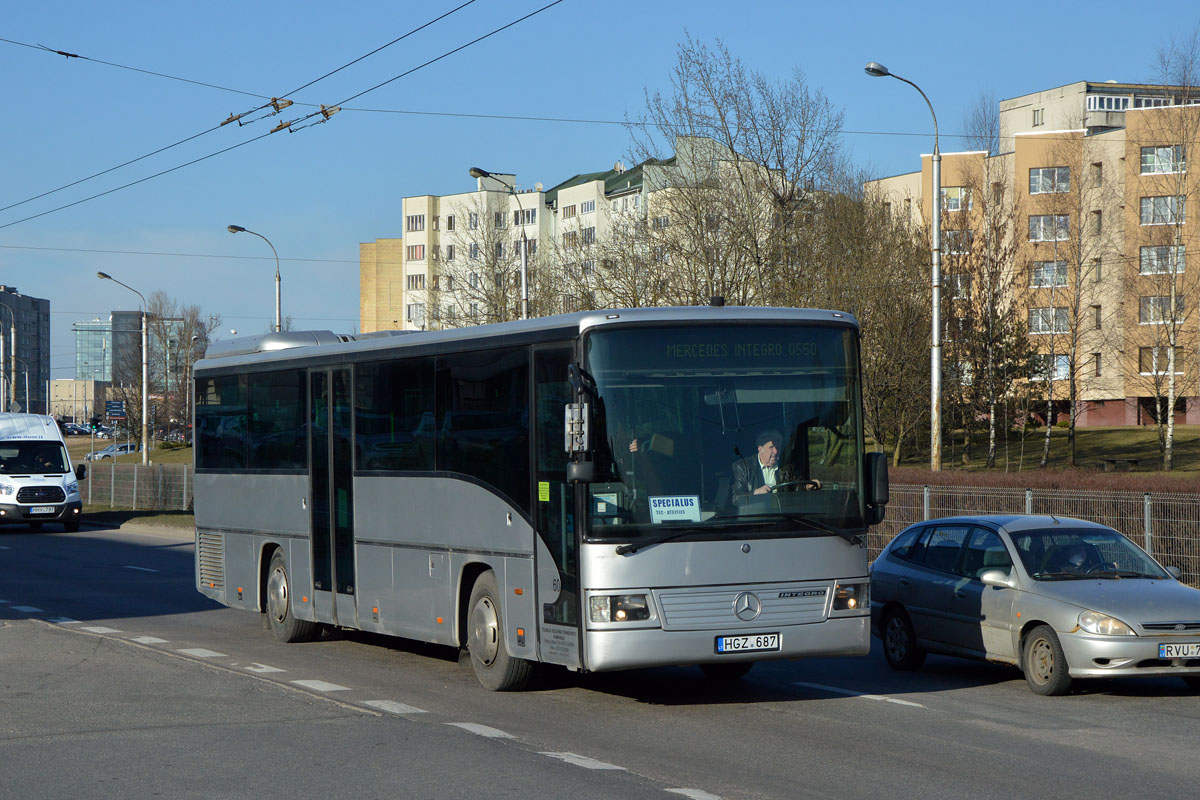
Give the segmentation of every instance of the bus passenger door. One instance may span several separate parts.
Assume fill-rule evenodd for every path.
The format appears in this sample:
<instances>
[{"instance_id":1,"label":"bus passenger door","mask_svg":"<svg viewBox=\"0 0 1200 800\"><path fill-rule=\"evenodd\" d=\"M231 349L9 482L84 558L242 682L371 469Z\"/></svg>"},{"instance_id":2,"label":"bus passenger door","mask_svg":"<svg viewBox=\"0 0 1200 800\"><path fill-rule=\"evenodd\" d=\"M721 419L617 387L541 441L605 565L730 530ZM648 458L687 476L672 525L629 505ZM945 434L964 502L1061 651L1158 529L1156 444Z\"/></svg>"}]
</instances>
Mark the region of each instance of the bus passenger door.
<instances>
[{"instance_id":1,"label":"bus passenger door","mask_svg":"<svg viewBox=\"0 0 1200 800\"><path fill-rule=\"evenodd\" d=\"M317 621L356 626L354 542L352 494L351 387L350 369L342 368L310 370L310 435L311 548L313 571L313 602Z\"/></svg>"},{"instance_id":2,"label":"bus passenger door","mask_svg":"<svg viewBox=\"0 0 1200 800\"><path fill-rule=\"evenodd\" d=\"M566 481L567 456L564 447L564 405L571 401L571 390L567 378L567 367L573 357L570 346L554 345L533 350L534 410L534 484L535 560L538 585L539 628L539 656L542 661L577 668L581 665L580 646L580 619L578 527L576 523L575 487Z\"/></svg>"}]
</instances>

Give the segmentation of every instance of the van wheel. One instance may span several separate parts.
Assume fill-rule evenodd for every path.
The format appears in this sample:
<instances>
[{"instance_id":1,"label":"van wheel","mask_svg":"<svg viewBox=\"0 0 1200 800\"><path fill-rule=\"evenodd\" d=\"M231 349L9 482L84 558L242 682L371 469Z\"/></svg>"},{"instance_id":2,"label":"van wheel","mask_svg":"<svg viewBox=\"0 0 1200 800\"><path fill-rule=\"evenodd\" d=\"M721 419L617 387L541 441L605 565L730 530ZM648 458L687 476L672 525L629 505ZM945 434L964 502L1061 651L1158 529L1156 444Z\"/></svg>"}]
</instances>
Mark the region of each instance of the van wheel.
<instances>
[{"instance_id":1,"label":"van wheel","mask_svg":"<svg viewBox=\"0 0 1200 800\"><path fill-rule=\"evenodd\" d=\"M474 585L468 606L468 648L473 668L478 679L485 688L494 691L518 691L527 685L532 674L533 665L529 661L511 656L506 651L503 639L505 627L499 592L494 572L490 570L479 575Z\"/></svg>"},{"instance_id":2,"label":"van wheel","mask_svg":"<svg viewBox=\"0 0 1200 800\"><path fill-rule=\"evenodd\" d=\"M64 530L69 533L78 532L80 528L80 518L76 517L64 521Z\"/></svg>"},{"instance_id":3,"label":"van wheel","mask_svg":"<svg viewBox=\"0 0 1200 800\"><path fill-rule=\"evenodd\" d=\"M290 607L290 586L285 559L280 550L275 550L270 563L267 585L267 615L270 626L276 637L280 642L289 643L311 641L315 636L318 629L315 622L295 619Z\"/></svg>"}]
</instances>

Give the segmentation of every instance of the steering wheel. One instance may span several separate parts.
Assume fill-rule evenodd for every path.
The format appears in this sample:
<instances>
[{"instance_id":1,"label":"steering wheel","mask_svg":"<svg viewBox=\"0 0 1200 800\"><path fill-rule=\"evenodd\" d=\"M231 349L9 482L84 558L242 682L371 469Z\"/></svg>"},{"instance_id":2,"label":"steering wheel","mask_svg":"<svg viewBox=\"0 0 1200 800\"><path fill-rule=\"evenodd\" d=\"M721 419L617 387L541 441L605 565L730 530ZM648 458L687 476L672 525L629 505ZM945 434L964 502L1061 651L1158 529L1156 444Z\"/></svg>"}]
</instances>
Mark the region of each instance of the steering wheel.
<instances>
[{"instance_id":1,"label":"steering wheel","mask_svg":"<svg viewBox=\"0 0 1200 800\"><path fill-rule=\"evenodd\" d=\"M769 487L769 492L774 493L781 489L796 486L802 486L807 490L818 490L822 487L820 481L816 479L809 479L807 480L796 480L779 483L772 487Z\"/></svg>"},{"instance_id":2,"label":"steering wheel","mask_svg":"<svg viewBox=\"0 0 1200 800\"><path fill-rule=\"evenodd\" d=\"M1116 565L1110 562L1102 562L1095 564L1085 570L1083 574L1091 574L1102 571L1112 571L1116 569Z\"/></svg>"}]
</instances>

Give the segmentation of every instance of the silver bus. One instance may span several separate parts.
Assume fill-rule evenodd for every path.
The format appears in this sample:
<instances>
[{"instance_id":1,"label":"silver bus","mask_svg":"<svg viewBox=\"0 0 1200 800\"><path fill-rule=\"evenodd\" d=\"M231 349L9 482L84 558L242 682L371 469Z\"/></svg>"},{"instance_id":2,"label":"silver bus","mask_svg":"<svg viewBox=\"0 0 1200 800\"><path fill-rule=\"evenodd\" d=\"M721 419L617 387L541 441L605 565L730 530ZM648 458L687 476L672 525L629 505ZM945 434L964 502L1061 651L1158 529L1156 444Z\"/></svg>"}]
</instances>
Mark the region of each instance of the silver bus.
<instances>
[{"instance_id":1,"label":"silver bus","mask_svg":"<svg viewBox=\"0 0 1200 800\"><path fill-rule=\"evenodd\" d=\"M305 641L327 624L467 649L480 683L496 691L522 688L537 661L586 672L691 663L715 678L740 678L757 660L867 654L870 636L866 529L882 519L888 493L883 454L863 454L858 323L848 313L797 309L698 307L596 311L437 332L380 332L352 337L317 331L276 333L214 344L195 368L196 576L198 591L226 605L263 612L280 641Z\"/></svg>"}]
</instances>

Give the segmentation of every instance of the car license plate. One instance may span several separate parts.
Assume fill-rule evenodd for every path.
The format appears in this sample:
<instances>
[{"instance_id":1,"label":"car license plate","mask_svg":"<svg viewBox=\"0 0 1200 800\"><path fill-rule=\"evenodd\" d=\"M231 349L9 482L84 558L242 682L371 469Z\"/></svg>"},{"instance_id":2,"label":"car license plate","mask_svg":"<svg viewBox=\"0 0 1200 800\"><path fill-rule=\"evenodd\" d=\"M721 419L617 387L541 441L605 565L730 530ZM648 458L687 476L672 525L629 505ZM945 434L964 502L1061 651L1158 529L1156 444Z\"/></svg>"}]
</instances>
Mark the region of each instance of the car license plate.
<instances>
[{"instance_id":1,"label":"car license plate","mask_svg":"<svg viewBox=\"0 0 1200 800\"><path fill-rule=\"evenodd\" d=\"M51 506L34 506L29 509L28 514L53 514L55 511L55 507Z\"/></svg>"},{"instance_id":2,"label":"car license plate","mask_svg":"<svg viewBox=\"0 0 1200 800\"><path fill-rule=\"evenodd\" d=\"M1192 642L1190 643L1160 643L1160 659L1185 658L1200 658L1200 642Z\"/></svg>"},{"instance_id":3,"label":"car license plate","mask_svg":"<svg viewBox=\"0 0 1200 800\"><path fill-rule=\"evenodd\" d=\"M760 651L778 651L781 647L781 635L777 633L764 633L745 636L717 636L715 642L715 653L755 652Z\"/></svg>"}]
</instances>

